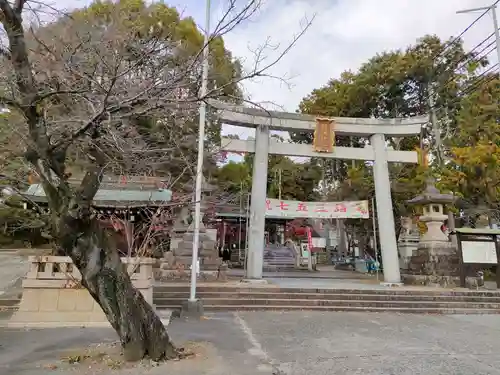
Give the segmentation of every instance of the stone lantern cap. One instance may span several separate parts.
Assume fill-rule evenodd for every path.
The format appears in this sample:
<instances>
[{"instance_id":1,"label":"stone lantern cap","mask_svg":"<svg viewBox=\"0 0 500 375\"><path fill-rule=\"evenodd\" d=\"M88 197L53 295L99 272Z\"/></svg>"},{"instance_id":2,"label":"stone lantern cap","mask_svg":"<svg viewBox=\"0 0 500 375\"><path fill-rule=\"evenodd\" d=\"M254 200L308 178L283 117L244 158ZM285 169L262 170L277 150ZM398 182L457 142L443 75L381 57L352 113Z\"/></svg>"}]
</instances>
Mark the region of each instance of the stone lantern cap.
<instances>
[{"instance_id":1,"label":"stone lantern cap","mask_svg":"<svg viewBox=\"0 0 500 375\"><path fill-rule=\"evenodd\" d=\"M413 205L441 204L446 204L453 203L456 198L453 194L442 194L435 186L435 182L433 178L429 178L425 189L423 193L417 196L412 199L407 201L408 204Z\"/></svg>"}]
</instances>

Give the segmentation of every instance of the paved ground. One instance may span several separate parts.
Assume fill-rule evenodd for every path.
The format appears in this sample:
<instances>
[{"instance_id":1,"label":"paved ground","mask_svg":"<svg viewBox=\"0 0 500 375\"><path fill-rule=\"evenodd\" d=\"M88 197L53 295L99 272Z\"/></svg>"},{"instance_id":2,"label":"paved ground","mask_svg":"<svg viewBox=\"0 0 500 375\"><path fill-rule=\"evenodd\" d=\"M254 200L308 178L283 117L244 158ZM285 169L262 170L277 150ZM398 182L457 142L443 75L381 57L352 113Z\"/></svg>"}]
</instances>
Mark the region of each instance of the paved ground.
<instances>
[{"instance_id":1,"label":"paved ground","mask_svg":"<svg viewBox=\"0 0 500 375\"><path fill-rule=\"evenodd\" d=\"M376 276L371 276L373 277L360 279L350 278L352 279L344 278L333 278L329 279L323 278L291 278L269 277L265 279L271 284L283 288L306 288L329 289L343 289L382 290L395 289L393 287L382 284L382 279L377 280ZM396 290L421 290L436 291L450 289L464 291L470 291L470 289L457 287L449 288L438 288L430 286L404 285L396 288ZM484 288L492 291L497 290L496 282L486 281Z\"/></svg>"},{"instance_id":2,"label":"paved ground","mask_svg":"<svg viewBox=\"0 0 500 375\"><path fill-rule=\"evenodd\" d=\"M243 375L272 374L272 367L258 355L252 355L253 344L249 342L245 332L241 330L232 314L220 314L207 319L197 320L174 320L168 327L169 332L174 341L178 345L195 342L199 343L205 347L207 355L198 359L190 359L178 362L172 362L159 367L122 370L118 374L135 375L164 375L165 373L178 375ZM44 375L66 373L62 366L57 369L46 368L48 364L57 364L62 353L68 349L81 348L96 343L110 343L116 341L116 336L111 329L94 329L63 328L59 329L33 330L29 331L8 329L0 329L0 375ZM112 370L94 372L84 367L75 366L73 374L98 374L106 375L117 374Z\"/></svg>"},{"instance_id":3,"label":"paved ground","mask_svg":"<svg viewBox=\"0 0 500 375\"><path fill-rule=\"evenodd\" d=\"M263 278L297 278L320 279L341 279L348 280L352 279L356 280L369 279L375 279L375 275L362 274L362 273L344 270L338 270L333 267L335 266L327 265L319 265L317 271L308 271L307 269L279 271L263 271ZM231 277L244 277L245 273L243 269L236 268L228 269L228 275Z\"/></svg>"},{"instance_id":4,"label":"paved ground","mask_svg":"<svg viewBox=\"0 0 500 375\"><path fill-rule=\"evenodd\" d=\"M326 313L298 312L296 313L246 313L240 315L269 357L280 364L280 369L287 375L324 374L396 374L400 375L421 374L459 375L500 374L500 359L498 355L498 348L500 344L500 316L440 316L352 313Z\"/></svg>"},{"instance_id":5,"label":"paved ground","mask_svg":"<svg viewBox=\"0 0 500 375\"><path fill-rule=\"evenodd\" d=\"M16 282L20 284L19 280L25 275L29 268L29 265L26 257L22 257L11 252L0 251L0 296L11 289L16 286Z\"/></svg>"},{"instance_id":6,"label":"paved ground","mask_svg":"<svg viewBox=\"0 0 500 375\"><path fill-rule=\"evenodd\" d=\"M410 375L422 374L459 375L500 374L500 358L497 351L500 346L500 316L438 316L361 313L271 312L249 312L240 314L220 313L211 315L205 320L173 320L168 329L176 343L201 342L207 347L207 357L200 360L178 362L164 367L123 372L119 374L150 375L171 374L194 375L253 375L264 374L295 375L316 374ZM10 330L0 330L0 374L5 375L42 375L60 373L56 370L43 369L40 364L54 359L62 349L115 340L112 330L72 329L53 329L28 331ZM110 370L106 375L115 373Z\"/></svg>"}]
</instances>

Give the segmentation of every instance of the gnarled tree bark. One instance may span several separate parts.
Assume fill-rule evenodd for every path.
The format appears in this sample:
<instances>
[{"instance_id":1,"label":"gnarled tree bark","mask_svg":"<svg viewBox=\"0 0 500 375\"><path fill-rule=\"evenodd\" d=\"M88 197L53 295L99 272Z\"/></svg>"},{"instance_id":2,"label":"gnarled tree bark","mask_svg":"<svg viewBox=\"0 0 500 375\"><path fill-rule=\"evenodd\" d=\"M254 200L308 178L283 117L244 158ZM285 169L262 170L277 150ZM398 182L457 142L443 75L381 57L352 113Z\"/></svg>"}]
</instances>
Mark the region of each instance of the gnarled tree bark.
<instances>
[{"instance_id":1,"label":"gnarled tree bark","mask_svg":"<svg viewBox=\"0 0 500 375\"><path fill-rule=\"evenodd\" d=\"M95 219L76 219L66 215L61 231L61 244L82 274L82 284L99 304L112 326L118 334L127 360L140 360L146 355L154 360L171 359L177 357L177 351L160 319L139 291L134 288L127 272L126 267L122 262L117 251L110 242L106 234Z\"/></svg>"},{"instance_id":2,"label":"gnarled tree bark","mask_svg":"<svg viewBox=\"0 0 500 375\"><path fill-rule=\"evenodd\" d=\"M64 196L60 200L69 204L60 206L56 237L65 253L69 255L82 275L82 284L101 307L111 325L119 336L127 360L141 360L145 355L156 361L176 358L178 353L160 319L139 291L134 288L125 266L122 262L118 252L109 239L105 231L91 212L91 203L100 186L105 160L98 147L90 145L88 149L89 156L94 160L93 166L88 170L79 187L71 196ZM98 134L94 133L94 141L98 142ZM62 193L72 189L62 189Z\"/></svg>"}]
</instances>

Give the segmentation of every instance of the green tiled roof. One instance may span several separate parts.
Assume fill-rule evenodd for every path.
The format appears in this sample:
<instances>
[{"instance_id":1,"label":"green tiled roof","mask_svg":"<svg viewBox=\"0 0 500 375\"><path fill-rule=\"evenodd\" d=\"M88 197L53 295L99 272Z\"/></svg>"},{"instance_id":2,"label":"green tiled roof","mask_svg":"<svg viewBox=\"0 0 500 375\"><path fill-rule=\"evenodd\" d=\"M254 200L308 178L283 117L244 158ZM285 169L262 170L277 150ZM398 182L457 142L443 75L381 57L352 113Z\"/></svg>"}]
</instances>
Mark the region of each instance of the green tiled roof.
<instances>
[{"instance_id":1,"label":"green tiled roof","mask_svg":"<svg viewBox=\"0 0 500 375\"><path fill-rule=\"evenodd\" d=\"M96 194L93 201L93 206L98 207L113 207L126 208L135 207L160 206L168 202L172 199L172 193L170 190L157 188L153 189L139 189L135 190L115 188L111 189L104 189L100 188ZM32 184L24 194L27 197L35 202L45 203L47 200L45 193L41 184Z\"/></svg>"}]
</instances>

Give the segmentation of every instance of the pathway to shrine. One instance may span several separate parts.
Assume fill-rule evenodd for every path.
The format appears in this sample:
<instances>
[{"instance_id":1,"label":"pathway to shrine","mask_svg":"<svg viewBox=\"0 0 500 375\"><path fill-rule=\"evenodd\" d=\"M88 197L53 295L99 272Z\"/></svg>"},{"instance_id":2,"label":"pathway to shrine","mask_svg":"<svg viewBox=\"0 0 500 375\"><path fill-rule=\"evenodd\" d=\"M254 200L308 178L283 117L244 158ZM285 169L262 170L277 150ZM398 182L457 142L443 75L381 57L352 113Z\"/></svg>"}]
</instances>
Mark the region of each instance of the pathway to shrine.
<instances>
[{"instance_id":1,"label":"pathway to shrine","mask_svg":"<svg viewBox=\"0 0 500 375\"><path fill-rule=\"evenodd\" d=\"M261 181L267 181L268 167L268 158L270 154L304 157L314 157L336 159L374 161L374 179L378 221L384 225L379 226L380 245L384 269L384 282L389 283L400 283L401 281L391 196L388 163L418 163L418 154L414 151L400 151L386 149L386 137L403 137L419 135L423 124L428 123L428 116L402 119L332 118L326 119L308 115L270 111L226 104L218 101L209 101L211 105L219 110L219 117L223 123L235 126L255 128L255 140L222 139L221 149L228 152L254 153L253 176L251 198L249 242L248 247L248 270L247 277L253 279L261 279L263 270L264 237L266 213L267 185ZM330 150L318 150L306 144L281 143L270 138L270 131L306 131L319 133L321 126L322 136L334 140L335 134L346 136L358 136L368 138L371 143L363 148L335 147ZM325 123L333 124L334 134L322 134Z\"/></svg>"}]
</instances>

